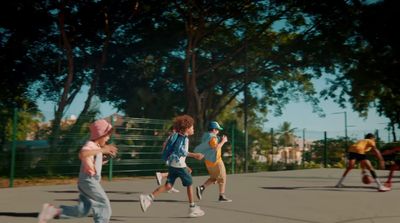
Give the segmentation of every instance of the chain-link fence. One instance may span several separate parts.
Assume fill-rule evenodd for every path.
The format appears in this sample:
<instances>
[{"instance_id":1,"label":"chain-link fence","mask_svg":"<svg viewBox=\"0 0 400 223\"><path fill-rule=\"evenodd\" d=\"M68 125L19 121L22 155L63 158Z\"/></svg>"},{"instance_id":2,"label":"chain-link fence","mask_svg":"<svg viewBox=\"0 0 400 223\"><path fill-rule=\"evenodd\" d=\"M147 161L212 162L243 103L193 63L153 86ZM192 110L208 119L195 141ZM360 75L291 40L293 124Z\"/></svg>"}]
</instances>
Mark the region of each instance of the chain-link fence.
<instances>
[{"instance_id":1,"label":"chain-link fence","mask_svg":"<svg viewBox=\"0 0 400 223\"><path fill-rule=\"evenodd\" d=\"M225 123L223 134L227 135L229 141L224 146L222 152L223 158L228 174L236 173L275 170L287 170L305 168L335 167L342 168L346 165L345 152L349 145L362 138L369 132L375 133L379 137L378 146L390 141L390 133L384 129L380 130L367 130L343 132L315 131L300 129L285 131L273 129L257 134L250 134L246 144L245 137L246 133L242 129L238 129L234 123ZM74 177L78 175L80 163L77 153L89 137L88 127L89 121L80 121L72 118L63 120L61 133L55 144L49 136L50 123L38 123L39 128L15 128L17 133L24 136L26 140L12 140L1 148L0 161L0 172L3 177L12 180L16 178L49 177ZM114 176L151 176L157 171L166 171L166 166L161 157L162 144L170 132L172 121L166 120L136 118L114 115L106 118L113 126L115 130L110 141L119 148L119 154L103 167L103 174L111 180ZM207 173L202 161L188 158L187 162L193 171L193 175L202 175ZM199 136L190 138L190 151L199 143ZM87 116L86 120L94 119Z\"/></svg>"}]
</instances>

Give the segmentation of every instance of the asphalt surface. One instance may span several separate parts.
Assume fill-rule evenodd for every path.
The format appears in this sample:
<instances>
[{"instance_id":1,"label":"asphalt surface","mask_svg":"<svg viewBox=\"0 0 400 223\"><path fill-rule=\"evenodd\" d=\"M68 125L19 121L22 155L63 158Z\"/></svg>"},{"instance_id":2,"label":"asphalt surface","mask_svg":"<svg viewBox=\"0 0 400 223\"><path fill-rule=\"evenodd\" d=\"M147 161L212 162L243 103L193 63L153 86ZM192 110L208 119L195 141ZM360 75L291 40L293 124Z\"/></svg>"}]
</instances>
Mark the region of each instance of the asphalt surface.
<instances>
[{"instance_id":1,"label":"asphalt surface","mask_svg":"<svg viewBox=\"0 0 400 223\"><path fill-rule=\"evenodd\" d=\"M140 194L152 192L156 187L155 177L144 179L135 178L113 182L104 181L103 185L111 201L113 213L111 222L137 222L146 223L193 222L248 223L252 222L261 223L381 223L400 223L400 217L400 180L396 177L391 192L377 192L375 183L367 185L361 182L360 170L353 170L344 182L346 188L333 188L341 175L344 169L312 169L310 170L301 170L228 175L227 189L226 194L234 201L230 203L221 203L217 202L218 194L218 185L212 185L206 189L202 200L196 202L206 212L205 216L198 218L188 218L188 207L186 191L178 179L176 186L180 193L166 193L160 195L146 213L142 213L138 200ZM11 188L0 188L0 223L22 223L37 222L38 212L41 208L42 203L49 202L55 205L72 205L76 204L78 196L76 185L57 185L53 186L42 186ZM85 223L94 222L90 216L77 219L57 219L49 222L70 223L74 222ZM200 177L194 177L194 186L201 185L206 179L205 175ZM377 171L382 181L386 180L388 171Z\"/></svg>"}]
</instances>

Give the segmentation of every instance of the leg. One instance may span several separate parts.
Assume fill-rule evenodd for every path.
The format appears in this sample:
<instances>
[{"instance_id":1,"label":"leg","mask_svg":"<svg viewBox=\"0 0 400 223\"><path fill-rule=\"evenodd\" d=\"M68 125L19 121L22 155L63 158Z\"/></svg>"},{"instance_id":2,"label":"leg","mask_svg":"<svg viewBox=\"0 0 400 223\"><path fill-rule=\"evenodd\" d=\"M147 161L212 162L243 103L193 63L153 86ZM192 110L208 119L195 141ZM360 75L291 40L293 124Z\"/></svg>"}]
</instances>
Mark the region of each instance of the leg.
<instances>
[{"instance_id":1,"label":"leg","mask_svg":"<svg viewBox=\"0 0 400 223\"><path fill-rule=\"evenodd\" d=\"M92 177L90 178L85 180L85 183L81 183L79 184L79 188L84 197L88 198L90 201L92 205L93 218L95 223L108 223L110 219L112 214L111 205L109 199L104 190L100 184L99 179L96 177Z\"/></svg>"},{"instance_id":2,"label":"leg","mask_svg":"<svg viewBox=\"0 0 400 223\"><path fill-rule=\"evenodd\" d=\"M390 187L391 187L392 183L392 179L394 175L394 171L395 171L399 169L399 165L398 161L395 161L395 163L391 165L389 175L387 180L385 184L385 186Z\"/></svg>"},{"instance_id":3,"label":"leg","mask_svg":"<svg viewBox=\"0 0 400 223\"><path fill-rule=\"evenodd\" d=\"M206 187L208 187L210 185L215 183L216 181L216 179L211 177L207 179L201 186L197 186L196 189L196 194L199 200L201 200L202 199L202 195Z\"/></svg>"},{"instance_id":4,"label":"leg","mask_svg":"<svg viewBox=\"0 0 400 223\"><path fill-rule=\"evenodd\" d=\"M354 168L356 161L357 160L353 159L348 161L348 165L345 171L342 176L342 177L346 177L349 172Z\"/></svg>"},{"instance_id":5,"label":"leg","mask_svg":"<svg viewBox=\"0 0 400 223\"><path fill-rule=\"evenodd\" d=\"M168 174L169 176L168 172L163 172L165 173L160 173L160 179L166 179L167 177L168 179ZM173 193L171 192L177 193L180 191L178 190L173 187L167 191L169 192L167 193ZM158 185L161 185L161 180L160 180L160 184Z\"/></svg>"},{"instance_id":6,"label":"leg","mask_svg":"<svg viewBox=\"0 0 400 223\"><path fill-rule=\"evenodd\" d=\"M389 175L387 180L384 185L387 187L391 187L392 185L392 180L394 173L394 172L397 168L396 169L396 164L392 164L394 165L391 165Z\"/></svg>"},{"instance_id":7,"label":"leg","mask_svg":"<svg viewBox=\"0 0 400 223\"><path fill-rule=\"evenodd\" d=\"M339 181L336 185L335 187L339 188L344 186L342 185L344 184L342 184L345 178L350 171L354 168L356 160L354 159L349 159L348 161L348 165L345 171Z\"/></svg>"},{"instance_id":8,"label":"leg","mask_svg":"<svg viewBox=\"0 0 400 223\"><path fill-rule=\"evenodd\" d=\"M165 173L161 173L162 178L165 179L168 177L168 172L163 172Z\"/></svg>"},{"instance_id":9,"label":"leg","mask_svg":"<svg viewBox=\"0 0 400 223\"><path fill-rule=\"evenodd\" d=\"M199 200L203 199L202 198L202 195L204 191L208 186L217 182L217 177L219 174L218 168L216 164L216 166L208 166L206 165L207 170L209 174L209 177L201 186L197 186L196 189L196 194Z\"/></svg>"},{"instance_id":10,"label":"leg","mask_svg":"<svg viewBox=\"0 0 400 223\"><path fill-rule=\"evenodd\" d=\"M177 174L178 170L177 171L178 168L169 167L168 176L167 181L165 185L162 185L155 189L152 193L147 195L143 194L140 195L139 198L142 211L145 212L152 203L153 202L155 197L162 193L171 189L175 181L178 176Z\"/></svg>"},{"instance_id":11,"label":"leg","mask_svg":"<svg viewBox=\"0 0 400 223\"><path fill-rule=\"evenodd\" d=\"M390 188L383 186L377 176L376 173L369 160L365 159L360 161L362 167L369 170L372 176L377 184L378 188L378 191L385 192L390 190Z\"/></svg>"},{"instance_id":12,"label":"leg","mask_svg":"<svg viewBox=\"0 0 400 223\"><path fill-rule=\"evenodd\" d=\"M79 197L79 204L76 206L63 206L65 205L60 206L61 210L62 210L61 213L60 218L67 218L86 217L89 213L92 207L92 203L91 203L90 199L82 194L80 194Z\"/></svg>"},{"instance_id":13,"label":"leg","mask_svg":"<svg viewBox=\"0 0 400 223\"><path fill-rule=\"evenodd\" d=\"M219 186L219 202L231 202L233 201L225 196L226 180L227 179L226 175L226 171L225 166L223 162L220 162L218 165L219 177L218 175L217 182Z\"/></svg>"},{"instance_id":14,"label":"leg","mask_svg":"<svg viewBox=\"0 0 400 223\"><path fill-rule=\"evenodd\" d=\"M154 201L155 197L162 193L171 189L172 187L173 186L169 183L164 184L166 185L162 185L155 189L152 193L147 195L143 194L140 195L139 198L141 208L143 212L146 212L149 207L152 203Z\"/></svg>"},{"instance_id":15,"label":"leg","mask_svg":"<svg viewBox=\"0 0 400 223\"><path fill-rule=\"evenodd\" d=\"M187 188L187 192L188 200L190 204L194 203L193 194L193 188L192 186L188 186Z\"/></svg>"},{"instance_id":16,"label":"leg","mask_svg":"<svg viewBox=\"0 0 400 223\"><path fill-rule=\"evenodd\" d=\"M162 185L157 188L151 193L153 196L154 197L158 196L158 195L171 189L172 187L173 186L169 183L164 184L166 185Z\"/></svg>"},{"instance_id":17,"label":"leg","mask_svg":"<svg viewBox=\"0 0 400 223\"><path fill-rule=\"evenodd\" d=\"M189 217L200 217L204 215L205 213L199 206L195 205L193 197L193 185L192 187L193 182L192 177L190 173L187 169L188 168L183 168L180 172L179 177L181 178L183 186L187 187L187 193L189 204Z\"/></svg>"}]
</instances>

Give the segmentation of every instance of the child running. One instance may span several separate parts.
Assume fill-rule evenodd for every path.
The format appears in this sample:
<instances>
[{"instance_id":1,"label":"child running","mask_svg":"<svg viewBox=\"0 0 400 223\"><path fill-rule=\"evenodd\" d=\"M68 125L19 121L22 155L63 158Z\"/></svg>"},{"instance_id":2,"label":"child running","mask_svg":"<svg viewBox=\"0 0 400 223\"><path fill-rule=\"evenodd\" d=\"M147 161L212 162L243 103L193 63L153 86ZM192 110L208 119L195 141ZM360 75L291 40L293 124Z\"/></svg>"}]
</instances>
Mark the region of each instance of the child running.
<instances>
[{"instance_id":1,"label":"child running","mask_svg":"<svg viewBox=\"0 0 400 223\"><path fill-rule=\"evenodd\" d=\"M168 172L156 172L155 177L156 175L156 181L158 186L160 186L162 184L162 180L165 179L167 179L168 175ZM169 140L172 140L170 139L177 136L177 135L176 131L173 128L172 130L167 138L163 143L162 148L162 152L164 151L166 147ZM168 189L168 193L176 193L180 192L180 191L173 187L169 190ZM168 165L168 160L166 163L167 167Z\"/></svg>"},{"instance_id":2,"label":"child running","mask_svg":"<svg viewBox=\"0 0 400 223\"><path fill-rule=\"evenodd\" d=\"M221 140L219 140L218 134L220 130L224 130L223 129L216 120L209 123L208 132L204 133L202 138L202 142L196 147L194 151L204 154L205 162L206 167L210 176L201 186L196 186L196 194L199 200L202 200L202 195L207 187L212 184L218 183L219 191L219 195L218 202L231 202L233 201L225 196L226 178L226 171L224 163L221 156L221 152L222 146L227 142L227 138L224 134Z\"/></svg>"},{"instance_id":3,"label":"child running","mask_svg":"<svg viewBox=\"0 0 400 223\"><path fill-rule=\"evenodd\" d=\"M369 170L370 173L374 179L377 184L378 188L377 189L381 192L390 191L390 188L383 185L379 180L373 167L370 162L367 158L366 153L372 151L379 160L380 168L383 169L384 167L384 161L380 152L376 147L376 143L375 142L376 138L372 133L368 133L364 139L358 141L354 144L348 149L348 165L346 169L341 178L335 187L340 188L344 187L343 182L348 173L354 168L356 161L360 162L360 165L363 170L363 174L367 174L366 173L365 169Z\"/></svg>"},{"instance_id":4,"label":"child running","mask_svg":"<svg viewBox=\"0 0 400 223\"><path fill-rule=\"evenodd\" d=\"M81 164L78 182L79 198L79 204L76 206L61 206L58 208L48 203L43 204L42 209L38 217L38 223L45 223L54 218L69 218L86 217L89 213L92 209L94 223L108 223L110 220L112 211L109 199L106 194L100 183L102 166L105 162L103 162L103 155L115 156L117 153L117 148L112 145L106 145L106 143L110 138L112 131L112 127L104 118L96 121L89 126L90 132L90 139L82 148L79 153Z\"/></svg>"},{"instance_id":5,"label":"child running","mask_svg":"<svg viewBox=\"0 0 400 223\"><path fill-rule=\"evenodd\" d=\"M200 160L205 156L199 153L193 153L189 152L189 141L188 136L195 134L193 126L194 122L193 118L188 115L183 115L175 118L173 124L175 131L176 129L177 137L173 137L175 142L169 142L172 149L172 153L167 157L168 163L168 175L167 180L165 185L161 185L150 194L147 195L143 194L139 196L142 211L146 212L149 207L158 195L171 189L173 186L177 178L180 178L183 186L187 188L187 192L189 204L189 217L199 217L205 214L203 210L201 210L199 206L195 205L193 197L192 179L191 172L186 163L186 157L191 157Z\"/></svg>"}]
</instances>

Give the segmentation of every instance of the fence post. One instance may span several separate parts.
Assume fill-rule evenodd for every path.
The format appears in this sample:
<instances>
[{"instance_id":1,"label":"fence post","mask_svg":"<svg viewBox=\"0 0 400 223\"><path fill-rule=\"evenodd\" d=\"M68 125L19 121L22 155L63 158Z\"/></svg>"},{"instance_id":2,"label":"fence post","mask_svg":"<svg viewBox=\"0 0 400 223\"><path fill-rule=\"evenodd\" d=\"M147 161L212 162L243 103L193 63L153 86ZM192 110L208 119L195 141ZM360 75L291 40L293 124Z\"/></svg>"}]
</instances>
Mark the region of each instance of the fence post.
<instances>
[{"instance_id":1,"label":"fence post","mask_svg":"<svg viewBox=\"0 0 400 223\"><path fill-rule=\"evenodd\" d=\"M303 141L302 156L302 166L304 170L305 167L305 144L306 146L305 141L305 129L304 127L302 133Z\"/></svg>"},{"instance_id":2,"label":"fence post","mask_svg":"<svg viewBox=\"0 0 400 223\"><path fill-rule=\"evenodd\" d=\"M375 131L376 140L376 144L377 148L380 148L380 140L379 131L377 128Z\"/></svg>"},{"instance_id":3,"label":"fence post","mask_svg":"<svg viewBox=\"0 0 400 223\"><path fill-rule=\"evenodd\" d=\"M232 133L230 134L232 134L231 138L232 136L231 143L231 154L232 152L231 161L231 173L234 174L235 172L235 125L233 122L232 127Z\"/></svg>"},{"instance_id":4,"label":"fence post","mask_svg":"<svg viewBox=\"0 0 400 223\"><path fill-rule=\"evenodd\" d=\"M273 161L274 155L274 132L272 127L270 131L271 139L271 170L273 170L273 166L274 160Z\"/></svg>"},{"instance_id":5,"label":"fence post","mask_svg":"<svg viewBox=\"0 0 400 223\"><path fill-rule=\"evenodd\" d=\"M10 174L9 187L13 187L14 185L15 166L16 152L16 137L17 129L18 109L16 108L14 108L13 113L13 118L12 139L11 158Z\"/></svg>"},{"instance_id":6,"label":"fence post","mask_svg":"<svg viewBox=\"0 0 400 223\"><path fill-rule=\"evenodd\" d=\"M327 133L328 132L324 131L324 168L327 168Z\"/></svg>"},{"instance_id":7,"label":"fence post","mask_svg":"<svg viewBox=\"0 0 400 223\"><path fill-rule=\"evenodd\" d=\"M110 157L109 162L109 171L108 180L111 181L112 181L113 173L113 159L114 158ZM115 128L114 125L114 115L111 115L111 122L112 128ZM114 138L113 133L111 136L110 143L113 143L114 142ZM115 129L113 130L115 133Z\"/></svg>"}]
</instances>

